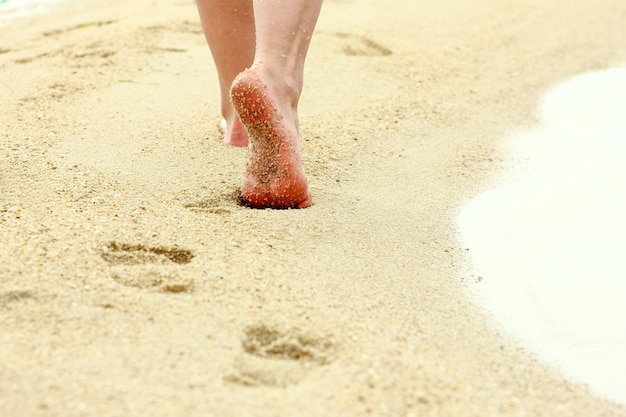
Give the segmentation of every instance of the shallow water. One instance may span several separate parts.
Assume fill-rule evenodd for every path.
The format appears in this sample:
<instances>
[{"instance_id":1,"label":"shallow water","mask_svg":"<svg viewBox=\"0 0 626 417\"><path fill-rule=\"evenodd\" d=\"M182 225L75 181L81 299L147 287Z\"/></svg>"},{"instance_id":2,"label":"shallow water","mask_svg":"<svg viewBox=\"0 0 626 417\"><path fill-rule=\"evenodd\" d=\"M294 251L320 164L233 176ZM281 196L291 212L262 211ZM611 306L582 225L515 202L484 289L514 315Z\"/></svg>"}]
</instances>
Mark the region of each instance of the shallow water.
<instances>
[{"instance_id":1,"label":"shallow water","mask_svg":"<svg viewBox=\"0 0 626 417\"><path fill-rule=\"evenodd\" d=\"M0 0L0 26L5 25L14 20L28 17L36 14L48 12L56 4L63 2L65 0Z\"/></svg>"},{"instance_id":2,"label":"shallow water","mask_svg":"<svg viewBox=\"0 0 626 417\"><path fill-rule=\"evenodd\" d=\"M511 148L519 163L508 184L481 195L462 208L458 221L460 240L470 251L476 281L470 284L479 301L491 311L504 331L515 336L545 359L560 368L567 375L590 386L592 390L626 404L626 67L579 75L559 85L545 95L539 110L541 123L538 128L518 134L511 142Z\"/></svg>"}]
</instances>

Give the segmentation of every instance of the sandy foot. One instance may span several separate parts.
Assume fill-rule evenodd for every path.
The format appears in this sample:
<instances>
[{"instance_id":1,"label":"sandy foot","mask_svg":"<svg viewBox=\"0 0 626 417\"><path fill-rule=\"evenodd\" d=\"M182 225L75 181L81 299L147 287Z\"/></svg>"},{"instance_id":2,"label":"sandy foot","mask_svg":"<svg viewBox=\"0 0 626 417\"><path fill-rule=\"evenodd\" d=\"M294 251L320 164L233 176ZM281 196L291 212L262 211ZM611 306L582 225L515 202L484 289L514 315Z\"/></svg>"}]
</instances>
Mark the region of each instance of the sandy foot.
<instances>
[{"instance_id":1,"label":"sandy foot","mask_svg":"<svg viewBox=\"0 0 626 417\"><path fill-rule=\"evenodd\" d=\"M271 96L266 85L254 69L244 70L234 81L231 90L231 98L233 105L246 128L250 138L249 155L242 186L242 198L245 203L254 208L305 208L311 206L311 198L303 168L297 142L297 129L294 116L291 123L287 123L285 117L277 109L279 101Z\"/></svg>"}]
</instances>

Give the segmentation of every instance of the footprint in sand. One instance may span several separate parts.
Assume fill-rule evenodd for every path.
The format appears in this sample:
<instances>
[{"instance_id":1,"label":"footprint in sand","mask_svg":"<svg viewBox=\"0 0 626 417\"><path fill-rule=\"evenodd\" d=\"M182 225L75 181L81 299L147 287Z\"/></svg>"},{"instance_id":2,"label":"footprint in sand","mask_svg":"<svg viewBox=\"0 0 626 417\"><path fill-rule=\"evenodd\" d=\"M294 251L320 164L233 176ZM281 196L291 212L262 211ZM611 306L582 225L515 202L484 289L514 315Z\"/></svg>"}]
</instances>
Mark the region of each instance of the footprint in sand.
<instances>
[{"instance_id":1,"label":"footprint in sand","mask_svg":"<svg viewBox=\"0 0 626 417\"><path fill-rule=\"evenodd\" d=\"M327 36L331 38L331 42L338 44L338 49L343 55L352 56L380 57L392 55L393 53L390 49L376 42L365 36L358 35L340 32L328 33L321 32L319 36Z\"/></svg>"},{"instance_id":2,"label":"footprint in sand","mask_svg":"<svg viewBox=\"0 0 626 417\"><path fill-rule=\"evenodd\" d=\"M212 194L201 200L191 203L186 204L183 206L193 212L199 213L228 214L239 208L243 208L247 207L243 203L241 197L241 189L237 189L227 192Z\"/></svg>"},{"instance_id":3,"label":"footprint in sand","mask_svg":"<svg viewBox=\"0 0 626 417\"><path fill-rule=\"evenodd\" d=\"M21 290L14 290L10 291L0 293L0 305L4 306L8 306L9 304L35 299L35 297L33 293L29 291Z\"/></svg>"},{"instance_id":4,"label":"footprint in sand","mask_svg":"<svg viewBox=\"0 0 626 417\"><path fill-rule=\"evenodd\" d=\"M84 50L75 50L71 48L67 49L63 48L49 51L35 55L25 56L18 57L15 62L19 64L27 64L45 58L52 58L61 55L68 61L78 61L86 57L107 58L117 53L112 49L107 49L102 47L102 42L98 41L86 46ZM42 32L42 37L54 38L58 38L66 33L78 30L83 30L110 25L117 21L111 20L109 21L101 21L89 22L64 28ZM101 65L102 61L97 63ZM84 66L79 64L78 67Z\"/></svg>"},{"instance_id":5,"label":"footprint in sand","mask_svg":"<svg viewBox=\"0 0 626 417\"><path fill-rule=\"evenodd\" d=\"M225 377L226 381L252 387L265 386L273 386L284 387L295 384L301 381L312 368L328 364L333 345L328 338L314 336L304 333L297 329L283 331L261 324L247 327L244 331L242 346L245 353L238 356L234 364L234 371Z\"/></svg>"},{"instance_id":6,"label":"footprint in sand","mask_svg":"<svg viewBox=\"0 0 626 417\"><path fill-rule=\"evenodd\" d=\"M120 243L112 241L101 248L101 257L108 263L117 267L112 273L112 278L117 282L123 285L143 289L152 289L165 292L176 293L191 292L193 288L193 281L180 278L175 270L164 268L164 265L189 264L194 256L192 252L183 248L157 246L153 247L137 244Z\"/></svg>"},{"instance_id":7,"label":"footprint in sand","mask_svg":"<svg viewBox=\"0 0 626 417\"><path fill-rule=\"evenodd\" d=\"M67 32L71 32L77 30L84 30L89 28L94 27L106 26L118 22L115 20L108 20L106 21L94 21L67 27L65 28L52 30L43 32L42 35L45 37L54 37L62 34Z\"/></svg>"},{"instance_id":8,"label":"footprint in sand","mask_svg":"<svg viewBox=\"0 0 626 417\"><path fill-rule=\"evenodd\" d=\"M188 250L175 247L170 248L162 246L151 247L139 244L120 243L112 241L102 247L101 251L101 255L104 260L111 264L124 264L129 265L151 263L159 263L163 264L170 263L185 264L191 262L194 256L192 252Z\"/></svg>"},{"instance_id":9,"label":"footprint in sand","mask_svg":"<svg viewBox=\"0 0 626 417\"><path fill-rule=\"evenodd\" d=\"M199 34L202 35L203 33L201 25L199 21L191 21L186 20L178 22L174 22L168 25L154 25L146 27L143 29L151 33L174 32L181 33L185 33L197 35Z\"/></svg>"}]
</instances>

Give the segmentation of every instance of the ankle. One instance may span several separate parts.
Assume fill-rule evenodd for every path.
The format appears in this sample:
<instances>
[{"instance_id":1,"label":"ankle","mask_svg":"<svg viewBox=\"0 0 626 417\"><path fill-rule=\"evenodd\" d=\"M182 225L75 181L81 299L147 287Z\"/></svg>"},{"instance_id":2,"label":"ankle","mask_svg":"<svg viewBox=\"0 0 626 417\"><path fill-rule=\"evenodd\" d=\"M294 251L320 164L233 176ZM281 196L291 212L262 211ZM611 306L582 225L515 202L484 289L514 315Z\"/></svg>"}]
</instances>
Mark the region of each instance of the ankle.
<instances>
[{"instance_id":1,"label":"ankle","mask_svg":"<svg viewBox=\"0 0 626 417\"><path fill-rule=\"evenodd\" d=\"M271 91L280 99L287 99L294 110L296 109L302 92L303 86L302 75L295 71L290 71L282 67L272 67L259 59L254 63L250 69L254 71L266 84Z\"/></svg>"},{"instance_id":2,"label":"ankle","mask_svg":"<svg viewBox=\"0 0 626 417\"><path fill-rule=\"evenodd\" d=\"M230 101L226 103L222 103L221 108L221 114L223 118L226 122L230 124L231 123L238 117L236 112L232 105Z\"/></svg>"}]
</instances>

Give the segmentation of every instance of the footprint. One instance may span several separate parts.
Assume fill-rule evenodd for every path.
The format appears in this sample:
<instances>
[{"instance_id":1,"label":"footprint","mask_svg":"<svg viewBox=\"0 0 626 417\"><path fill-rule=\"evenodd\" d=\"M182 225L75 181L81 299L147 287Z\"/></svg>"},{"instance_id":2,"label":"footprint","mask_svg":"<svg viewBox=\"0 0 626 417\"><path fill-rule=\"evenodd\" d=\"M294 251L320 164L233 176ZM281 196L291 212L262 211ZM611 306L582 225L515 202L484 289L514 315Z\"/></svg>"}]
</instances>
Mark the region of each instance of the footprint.
<instances>
[{"instance_id":1,"label":"footprint","mask_svg":"<svg viewBox=\"0 0 626 417\"><path fill-rule=\"evenodd\" d=\"M106 62L110 62L111 57L115 56L118 52L108 48L104 47L99 43L93 43L80 50L66 49L68 50L55 50L46 52L31 56L26 56L15 59L14 63L21 64L27 64L45 58L49 59L61 56L65 59L67 63L79 67L86 67L100 65Z\"/></svg>"},{"instance_id":2,"label":"footprint","mask_svg":"<svg viewBox=\"0 0 626 417\"><path fill-rule=\"evenodd\" d=\"M367 37L358 35L340 32L330 33L330 35L339 41L340 49L342 54L350 56L366 56L370 57L387 56L394 54L391 50L372 40Z\"/></svg>"},{"instance_id":3,"label":"footprint","mask_svg":"<svg viewBox=\"0 0 626 417\"><path fill-rule=\"evenodd\" d=\"M259 387L263 386L278 387L285 387L299 383L305 377L309 367L304 364L298 362L263 359L255 356L245 355L240 355L234 359L233 371L224 377L224 381L249 387Z\"/></svg>"},{"instance_id":4,"label":"footprint","mask_svg":"<svg viewBox=\"0 0 626 417\"><path fill-rule=\"evenodd\" d=\"M139 244L119 243L112 241L101 248L101 257L116 268L112 273L112 278L117 282L126 286L143 289L151 289L164 292L173 293L191 292L194 288L193 280L180 278L175 270L162 269L169 264L187 264L195 257L191 251L175 247L170 248L161 246L151 247Z\"/></svg>"},{"instance_id":5,"label":"footprint","mask_svg":"<svg viewBox=\"0 0 626 417\"><path fill-rule=\"evenodd\" d=\"M282 332L264 325L255 325L247 327L244 331L244 337L242 344L245 352L249 354L264 358L272 358L299 361L307 361L322 364L328 363L326 353L332 347L331 343L324 339L311 336L301 333L296 329L286 332Z\"/></svg>"},{"instance_id":6,"label":"footprint","mask_svg":"<svg viewBox=\"0 0 626 417\"><path fill-rule=\"evenodd\" d=\"M72 60L95 56L101 59L105 59L117 53L114 49L102 49L94 50L94 44L86 46L87 50L75 51L70 48L57 49L31 56L24 56L16 58L15 63L22 64L27 64L45 58L52 58L61 55L67 59ZM89 28L106 26L117 22L114 19L107 21L95 21L59 29L47 31L41 34L45 37L57 37L65 33L80 30L85 30ZM0 53L11 51L0 48Z\"/></svg>"},{"instance_id":7,"label":"footprint","mask_svg":"<svg viewBox=\"0 0 626 417\"><path fill-rule=\"evenodd\" d=\"M295 329L284 332L262 324L246 327L242 344L245 353L236 358L234 365L234 371L225 377L225 381L253 387L264 386L273 386L284 387L295 384L301 381L312 368L330 363L330 354L333 344L326 338L312 336Z\"/></svg>"},{"instance_id":8,"label":"footprint","mask_svg":"<svg viewBox=\"0 0 626 417\"><path fill-rule=\"evenodd\" d=\"M244 207L241 198L241 191L239 189L215 195L211 195L205 199L192 203L186 204L184 207L189 209L194 212L200 212L218 214L227 214L238 208Z\"/></svg>"},{"instance_id":9,"label":"footprint","mask_svg":"<svg viewBox=\"0 0 626 417\"><path fill-rule=\"evenodd\" d=\"M5 306L11 303L18 302L25 300L32 299L36 299L33 293L29 291L21 290L14 290L12 291L8 291L0 294L0 304Z\"/></svg>"},{"instance_id":10,"label":"footprint","mask_svg":"<svg viewBox=\"0 0 626 417\"><path fill-rule=\"evenodd\" d=\"M171 271L141 270L142 271L132 270L119 270L112 273L113 280L125 286L136 288L154 290L169 293L188 293L193 291L194 287L193 281L188 279L181 279L175 272Z\"/></svg>"},{"instance_id":11,"label":"footprint","mask_svg":"<svg viewBox=\"0 0 626 417\"><path fill-rule=\"evenodd\" d=\"M111 242L103 246L101 250L101 257L108 263L117 265L118 264L131 265L151 263L164 264L172 263L181 264L187 264L193 259L194 255L191 251L175 247L170 248L161 246L150 247L139 244L118 243L112 240Z\"/></svg>"},{"instance_id":12,"label":"footprint","mask_svg":"<svg viewBox=\"0 0 626 417\"><path fill-rule=\"evenodd\" d=\"M42 33L44 37L56 36L66 32L83 29L83 30L92 27L98 27L112 24L116 22L116 20L109 20L107 21L97 21L89 22L61 29L57 29L48 31Z\"/></svg>"},{"instance_id":13,"label":"footprint","mask_svg":"<svg viewBox=\"0 0 626 417\"><path fill-rule=\"evenodd\" d=\"M198 34L203 34L202 28L199 22L193 21L193 22L185 20L185 21L173 23L166 25L154 25L143 28L148 31L158 33L168 31L181 33Z\"/></svg>"},{"instance_id":14,"label":"footprint","mask_svg":"<svg viewBox=\"0 0 626 417\"><path fill-rule=\"evenodd\" d=\"M187 49L174 47L149 46L143 51L148 54L160 53L165 52L182 53L187 52Z\"/></svg>"},{"instance_id":15,"label":"footprint","mask_svg":"<svg viewBox=\"0 0 626 417\"><path fill-rule=\"evenodd\" d=\"M53 56L57 54L57 52L47 52L32 56L15 59L15 63L20 64L27 64L45 57Z\"/></svg>"}]
</instances>

